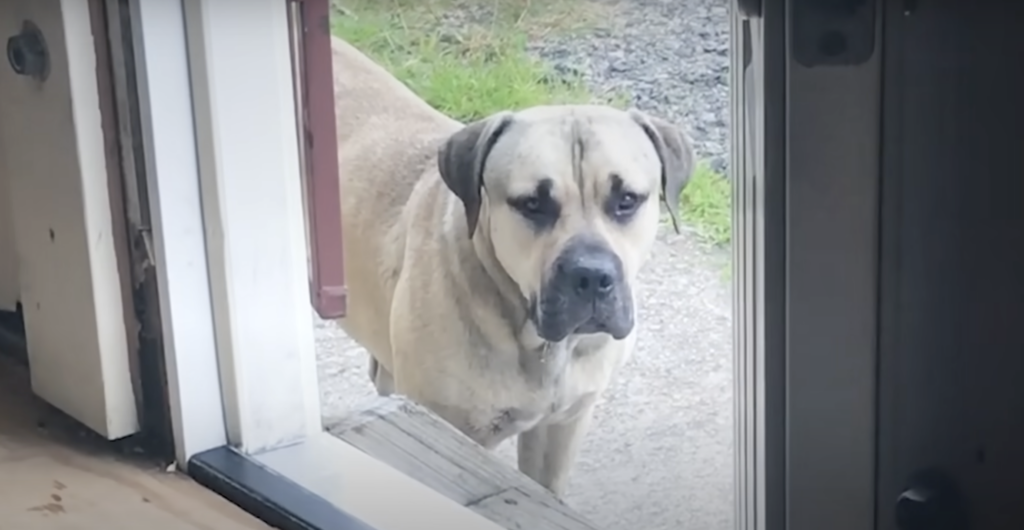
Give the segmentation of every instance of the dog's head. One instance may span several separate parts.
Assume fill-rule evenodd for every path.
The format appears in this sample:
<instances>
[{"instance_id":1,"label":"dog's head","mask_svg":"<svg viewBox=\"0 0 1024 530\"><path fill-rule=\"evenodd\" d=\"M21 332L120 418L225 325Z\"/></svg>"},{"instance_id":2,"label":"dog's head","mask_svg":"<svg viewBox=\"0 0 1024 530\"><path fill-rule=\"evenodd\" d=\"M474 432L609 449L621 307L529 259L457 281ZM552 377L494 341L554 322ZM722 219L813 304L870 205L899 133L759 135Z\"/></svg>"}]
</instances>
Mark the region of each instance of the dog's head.
<instances>
[{"instance_id":1,"label":"dog's head","mask_svg":"<svg viewBox=\"0 0 1024 530\"><path fill-rule=\"evenodd\" d=\"M495 258L530 303L531 317L541 339L558 342L573 334L606 333L619 340L631 334L635 322L631 285L655 241L659 218L659 196L666 200L671 216L676 217L679 198L694 166L691 144L679 129L637 111L622 111L605 106L575 106L541 106L514 113L505 111L466 126L442 144L439 154L439 170L444 182L463 203L470 238L482 235L492 240Z\"/></svg>"}]
</instances>

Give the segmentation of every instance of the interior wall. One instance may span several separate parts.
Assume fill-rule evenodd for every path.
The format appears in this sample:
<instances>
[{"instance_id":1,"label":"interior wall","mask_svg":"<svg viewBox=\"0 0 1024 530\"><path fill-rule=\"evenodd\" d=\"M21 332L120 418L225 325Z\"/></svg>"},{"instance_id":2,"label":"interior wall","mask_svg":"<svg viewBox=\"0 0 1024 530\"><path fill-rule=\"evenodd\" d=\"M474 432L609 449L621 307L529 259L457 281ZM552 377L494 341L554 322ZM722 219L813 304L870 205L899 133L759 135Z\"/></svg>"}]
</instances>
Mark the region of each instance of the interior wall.
<instances>
[{"instance_id":1,"label":"interior wall","mask_svg":"<svg viewBox=\"0 0 1024 530\"><path fill-rule=\"evenodd\" d=\"M10 198L9 177L3 163L3 146L0 144L0 311L15 311L20 292L17 270L17 259L14 238L14 230Z\"/></svg>"}]
</instances>

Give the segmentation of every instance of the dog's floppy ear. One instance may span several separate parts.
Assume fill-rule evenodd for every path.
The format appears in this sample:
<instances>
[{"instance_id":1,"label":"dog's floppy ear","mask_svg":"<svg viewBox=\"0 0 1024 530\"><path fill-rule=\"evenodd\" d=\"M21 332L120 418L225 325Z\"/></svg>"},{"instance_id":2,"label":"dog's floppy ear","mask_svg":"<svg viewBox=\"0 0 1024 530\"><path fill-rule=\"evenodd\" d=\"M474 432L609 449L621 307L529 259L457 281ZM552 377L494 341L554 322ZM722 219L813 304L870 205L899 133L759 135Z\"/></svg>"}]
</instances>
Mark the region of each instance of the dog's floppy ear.
<instances>
[{"instance_id":1,"label":"dog's floppy ear","mask_svg":"<svg viewBox=\"0 0 1024 530\"><path fill-rule=\"evenodd\" d=\"M641 127L654 145L662 164L661 186L662 198L669 211L675 231L679 234L678 217L678 209L681 193L690 179L694 164L694 154L691 142L682 130L660 119L649 116L632 108L628 113Z\"/></svg>"},{"instance_id":2,"label":"dog's floppy ear","mask_svg":"<svg viewBox=\"0 0 1024 530\"><path fill-rule=\"evenodd\" d=\"M488 155L498 139L512 121L513 113L506 111L502 111L491 116L469 124L454 134L439 148L438 165L440 174L448 188L463 202L470 239L474 234L479 218L483 172Z\"/></svg>"}]
</instances>

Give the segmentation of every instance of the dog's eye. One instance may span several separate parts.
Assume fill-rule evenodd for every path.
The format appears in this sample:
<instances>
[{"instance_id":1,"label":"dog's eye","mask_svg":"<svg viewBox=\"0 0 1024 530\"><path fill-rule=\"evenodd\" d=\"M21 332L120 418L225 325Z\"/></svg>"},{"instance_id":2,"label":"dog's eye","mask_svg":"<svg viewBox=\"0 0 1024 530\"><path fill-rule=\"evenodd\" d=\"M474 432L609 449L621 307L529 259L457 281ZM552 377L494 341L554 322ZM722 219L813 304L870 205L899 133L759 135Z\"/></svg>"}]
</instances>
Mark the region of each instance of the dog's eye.
<instances>
[{"instance_id":1,"label":"dog's eye","mask_svg":"<svg viewBox=\"0 0 1024 530\"><path fill-rule=\"evenodd\" d=\"M557 220L560 214L560 206L553 198L546 196L531 195L527 196L512 198L508 199L508 204L514 209L531 222L538 228L546 228L552 226Z\"/></svg>"},{"instance_id":2,"label":"dog's eye","mask_svg":"<svg viewBox=\"0 0 1024 530\"><path fill-rule=\"evenodd\" d=\"M627 215L635 211L639 204L639 198L637 194L630 192L626 192L621 196L617 205L617 214L622 215Z\"/></svg>"},{"instance_id":3,"label":"dog's eye","mask_svg":"<svg viewBox=\"0 0 1024 530\"><path fill-rule=\"evenodd\" d=\"M557 206L552 199L538 196L524 196L513 198L508 201L510 205L521 213L528 216L538 216L547 214L557 210Z\"/></svg>"},{"instance_id":4,"label":"dog's eye","mask_svg":"<svg viewBox=\"0 0 1024 530\"><path fill-rule=\"evenodd\" d=\"M616 221L622 223L628 223L640 207L644 204L647 199L647 195L623 190L614 190L605 203L604 208L607 215Z\"/></svg>"}]
</instances>

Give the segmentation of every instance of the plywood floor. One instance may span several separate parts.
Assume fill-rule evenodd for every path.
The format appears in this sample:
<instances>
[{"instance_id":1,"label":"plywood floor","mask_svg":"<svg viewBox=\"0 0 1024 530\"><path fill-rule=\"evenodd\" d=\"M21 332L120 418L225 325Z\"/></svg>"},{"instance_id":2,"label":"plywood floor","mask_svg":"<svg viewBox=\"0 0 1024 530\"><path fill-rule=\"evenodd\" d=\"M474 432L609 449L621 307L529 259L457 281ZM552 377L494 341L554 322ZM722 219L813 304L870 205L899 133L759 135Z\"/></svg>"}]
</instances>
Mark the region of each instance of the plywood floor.
<instances>
[{"instance_id":1,"label":"plywood floor","mask_svg":"<svg viewBox=\"0 0 1024 530\"><path fill-rule=\"evenodd\" d=\"M169 472L139 459L114 454L106 443L96 440L76 424L37 399L30 393L26 370L8 357L0 354L0 530L269 530L267 526L180 474Z\"/></svg>"}]
</instances>

